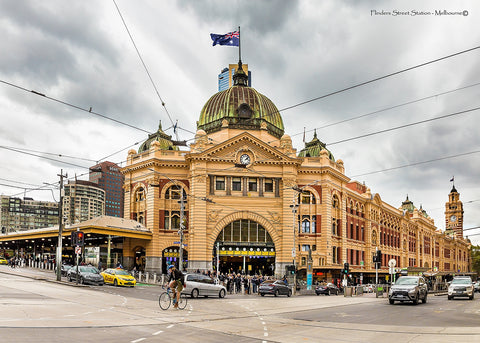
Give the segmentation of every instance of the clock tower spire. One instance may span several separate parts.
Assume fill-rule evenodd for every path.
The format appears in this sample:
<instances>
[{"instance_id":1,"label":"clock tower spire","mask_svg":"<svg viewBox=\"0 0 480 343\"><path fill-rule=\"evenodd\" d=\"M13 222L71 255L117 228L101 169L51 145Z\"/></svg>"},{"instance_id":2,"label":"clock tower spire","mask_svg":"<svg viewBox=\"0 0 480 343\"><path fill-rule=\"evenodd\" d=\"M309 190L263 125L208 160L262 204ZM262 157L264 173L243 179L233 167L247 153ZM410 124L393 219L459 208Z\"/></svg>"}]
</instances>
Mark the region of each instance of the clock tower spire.
<instances>
[{"instance_id":1,"label":"clock tower spire","mask_svg":"<svg viewBox=\"0 0 480 343\"><path fill-rule=\"evenodd\" d=\"M463 238L463 216L464 212L463 209L463 205L459 198L459 194L454 185L453 185L452 189L449 194L449 199L445 206L445 218L446 222L445 231L447 235L451 235L459 238Z\"/></svg>"}]
</instances>

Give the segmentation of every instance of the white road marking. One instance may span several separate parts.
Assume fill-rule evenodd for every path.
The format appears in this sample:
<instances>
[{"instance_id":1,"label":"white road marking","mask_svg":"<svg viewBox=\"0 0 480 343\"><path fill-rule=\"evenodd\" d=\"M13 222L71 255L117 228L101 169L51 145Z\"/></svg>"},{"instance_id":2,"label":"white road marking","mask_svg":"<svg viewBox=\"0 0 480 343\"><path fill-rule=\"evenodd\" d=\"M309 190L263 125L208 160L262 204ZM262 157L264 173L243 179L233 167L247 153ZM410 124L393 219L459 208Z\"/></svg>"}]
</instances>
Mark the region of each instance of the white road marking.
<instances>
[{"instance_id":1,"label":"white road marking","mask_svg":"<svg viewBox=\"0 0 480 343\"><path fill-rule=\"evenodd\" d=\"M172 324L168 326L167 325L167 329L171 328L175 325Z\"/></svg>"},{"instance_id":2,"label":"white road marking","mask_svg":"<svg viewBox=\"0 0 480 343\"><path fill-rule=\"evenodd\" d=\"M164 331L158 331L152 334L153 335L157 335L163 332Z\"/></svg>"},{"instance_id":3,"label":"white road marking","mask_svg":"<svg viewBox=\"0 0 480 343\"><path fill-rule=\"evenodd\" d=\"M265 331L264 336L267 337L268 335L267 331L266 333Z\"/></svg>"},{"instance_id":4,"label":"white road marking","mask_svg":"<svg viewBox=\"0 0 480 343\"><path fill-rule=\"evenodd\" d=\"M131 341L131 343L135 343L140 342L146 339L147 338L139 338L139 339Z\"/></svg>"}]
</instances>

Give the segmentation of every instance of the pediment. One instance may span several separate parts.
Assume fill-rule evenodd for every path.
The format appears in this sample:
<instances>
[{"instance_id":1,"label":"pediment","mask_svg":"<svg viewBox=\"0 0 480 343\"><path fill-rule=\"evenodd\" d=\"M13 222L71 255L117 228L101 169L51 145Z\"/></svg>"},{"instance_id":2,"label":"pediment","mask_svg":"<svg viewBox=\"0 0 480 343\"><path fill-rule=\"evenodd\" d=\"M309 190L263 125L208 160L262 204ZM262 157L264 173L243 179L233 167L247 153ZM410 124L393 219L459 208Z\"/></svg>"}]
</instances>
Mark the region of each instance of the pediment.
<instances>
[{"instance_id":1,"label":"pediment","mask_svg":"<svg viewBox=\"0 0 480 343\"><path fill-rule=\"evenodd\" d=\"M191 153L189 157L193 159L197 159L215 161L222 161L226 162L237 163L239 156L245 153L250 154L254 163L262 163L266 164L273 163L299 163L296 158L292 158L247 132L245 132L238 135L198 153Z\"/></svg>"}]
</instances>

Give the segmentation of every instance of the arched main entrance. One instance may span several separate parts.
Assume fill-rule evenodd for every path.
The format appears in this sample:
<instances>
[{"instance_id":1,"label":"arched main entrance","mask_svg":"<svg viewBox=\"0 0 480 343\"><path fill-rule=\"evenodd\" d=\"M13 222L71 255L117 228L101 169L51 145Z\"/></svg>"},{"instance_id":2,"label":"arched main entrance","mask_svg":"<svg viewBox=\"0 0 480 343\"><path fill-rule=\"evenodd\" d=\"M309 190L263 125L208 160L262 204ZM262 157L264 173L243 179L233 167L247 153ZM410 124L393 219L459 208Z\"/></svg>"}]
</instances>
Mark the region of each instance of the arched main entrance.
<instances>
[{"instance_id":1,"label":"arched main entrance","mask_svg":"<svg viewBox=\"0 0 480 343\"><path fill-rule=\"evenodd\" d=\"M218 255L218 264L220 273L240 273L250 275L256 274L269 275L274 275L275 259L275 245L270 235L262 225L255 221L248 219L241 219L228 223L218 235L214 245L213 254L214 265L216 266L216 260Z\"/></svg>"}]
</instances>

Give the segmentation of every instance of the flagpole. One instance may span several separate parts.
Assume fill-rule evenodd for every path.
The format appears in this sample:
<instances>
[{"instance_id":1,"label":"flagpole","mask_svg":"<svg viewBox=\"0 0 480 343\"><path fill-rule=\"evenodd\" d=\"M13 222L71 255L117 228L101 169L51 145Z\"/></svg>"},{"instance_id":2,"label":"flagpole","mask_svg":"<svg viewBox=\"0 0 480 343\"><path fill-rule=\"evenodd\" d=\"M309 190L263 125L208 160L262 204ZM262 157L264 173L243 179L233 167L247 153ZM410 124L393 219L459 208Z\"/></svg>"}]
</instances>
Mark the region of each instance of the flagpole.
<instances>
[{"instance_id":1,"label":"flagpole","mask_svg":"<svg viewBox=\"0 0 480 343\"><path fill-rule=\"evenodd\" d=\"M240 37L241 39L240 34L240 26L238 27L239 39L239 61L241 61L241 41Z\"/></svg>"}]
</instances>

